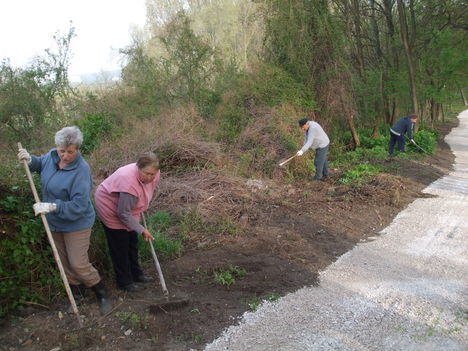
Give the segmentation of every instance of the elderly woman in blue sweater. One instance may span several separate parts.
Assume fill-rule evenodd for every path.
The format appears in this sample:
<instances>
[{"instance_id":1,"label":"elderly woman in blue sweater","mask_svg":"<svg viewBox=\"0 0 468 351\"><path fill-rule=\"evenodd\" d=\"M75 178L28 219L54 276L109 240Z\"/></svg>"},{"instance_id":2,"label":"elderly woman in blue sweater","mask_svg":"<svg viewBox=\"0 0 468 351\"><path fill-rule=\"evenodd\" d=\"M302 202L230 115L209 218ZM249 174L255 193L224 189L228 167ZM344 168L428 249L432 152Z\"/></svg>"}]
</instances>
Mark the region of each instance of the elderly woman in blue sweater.
<instances>
[{"instance_id":1,"label":"elderly woman in blue sweater","mask_svg":"<svg viewBox=\"0 0 468 351\"><path fill-rule=\"evenodd\" d=\"M80 154L79 150L83 140L83 135L77 127L71 126L62 129L56 133L55 140L56 148L51 149L47 154L38 157L30 155L25 149L21 149L18 154L18 159L28 161L30 170L40 174L42 186L42 202L34 203L33 208L36 216L45 213L74 297L79 304L82 299L86 288L91 288L97 297L101 313L106 314L113 308L102 280L99 274L89 261L88 250L90 243L91 229L95 219L95 212L90 197L92 186L92 180L90 167Z\"/></svg>"}]
</instances>

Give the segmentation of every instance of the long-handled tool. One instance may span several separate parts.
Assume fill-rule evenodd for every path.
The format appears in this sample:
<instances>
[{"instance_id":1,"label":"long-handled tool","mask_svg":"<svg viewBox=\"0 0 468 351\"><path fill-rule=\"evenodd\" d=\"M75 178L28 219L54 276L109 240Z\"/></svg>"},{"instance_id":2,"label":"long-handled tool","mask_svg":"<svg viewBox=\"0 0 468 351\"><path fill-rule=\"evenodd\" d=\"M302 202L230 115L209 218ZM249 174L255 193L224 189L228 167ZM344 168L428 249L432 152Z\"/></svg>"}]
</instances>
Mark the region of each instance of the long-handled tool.
<instances>
[{"instance_id":1,"label":"long-handled tool","mask_svg":"<svg viewBox=\"0 0 468 351\"><path fill-rule=\"evenodd\" d=\"M281 166L281 167L285 165L286 163L290 161L298 155L296 154L286 160L280 163L279 166Z\"/></svg>"},{"instance_id":2,"label":"long-handled tool","mask_svg":"<svg viewBox=\"0 0 468 351\"><path fill-rule=\"evenodd\" d=\"M438 161L438 158L433 155L423 148L416 143L417 142L412 141L406 136L409 141L420 150L424 153L428 155L434 159Z\"/></svg>"},{"instance_id":3,"label":"long-handled tool","mask_svg":"<svg viewBox=\"0 0 468 351\"><path fill-rule=\"evenodd\" d=\"M169 293L167 289L164 277L161 269L160 264L153 246L152 240L149 240L149 244L151 249L151 251L155 264L155 265L161 285L163 292L163 293L166 297L170 294ZM145 214L143 213L142 215L144 227L148 229L146 222Z\"/></svg>"},{"instance_id":4,"label":"long-handled tool","mask_svg":"<svg viewBox=\"0 0 468 351\"><path fill-rule=\"evenodd\" d=\"M164 296L164 299L161 301L157 301L150 306L150 312L154 313L165 312L169 310L179 308L184 306L188 304L188 299L173 296L171 297L167 288L160 264L155 251L153 244L151 240L149 240L149 243L157 272L158 274ZM142 213L143 224L146 229L148 229L146 222L145 213Z\"/></svg>"},{"instance_id":5,"label":"long-handled tool","mask_svg":"<svg viewBox=\"0 0 468 351\"><path fill-rule=\"evenodd\" d=\"M41 213L41 218L49 241L52 248L53 254L58 267L60 272L61 277L65 287L73 311L78 319L79 327L82 328L83 324L74 298L70 288L69 283L67 278L62 264L54 241L46 218L45 214ZM27 175L34 198L36 203L40 201L29 167L27 161L23 159L23 164ZM18 148L22 150L22 145L18 141Z\"/></svg>"}]
</instances>

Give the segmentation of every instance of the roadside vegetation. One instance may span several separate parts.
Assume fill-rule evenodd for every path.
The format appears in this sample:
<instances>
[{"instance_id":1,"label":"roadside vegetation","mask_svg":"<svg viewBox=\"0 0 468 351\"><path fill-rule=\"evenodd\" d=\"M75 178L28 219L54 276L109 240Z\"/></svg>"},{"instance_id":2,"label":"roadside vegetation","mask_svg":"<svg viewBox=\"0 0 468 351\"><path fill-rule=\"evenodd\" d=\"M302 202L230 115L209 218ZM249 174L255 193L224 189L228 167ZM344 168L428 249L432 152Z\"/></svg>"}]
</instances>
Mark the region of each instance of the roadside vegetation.
<instances>
[{"instance_id":1,"label":"roadside vegetation","mask_svg":"<svg viewBox=\"0 0 468 351\"><path fill-rule=\"evenodd\" d=\"M383 161L387 157L388 129L399 117L411 112L419 112L421 124L414 136L416 143L429 153L434 151L438 135L434 128L467 107L464 91L468 47L458 2L416 1L406 4L408 28L399 22L396 4L388 8L379 1L343 1L220 1L176 1L148 14L148 28L133 44L121 50L124 62L121 82L90 86L75 86L69 83L67 72L74 29L65 34L56 34L56 48L48 50L27 67L13 67L5 57L0 64L0 208L0 318L29 305L46 305L64 293L40 219L34 217L31 208L33 199L23 171L15 158L18 140L33 154L45 153L52 147L54 133L65 125L78 125L85 135L82 151L92 168L96 185L118 167L134 161L141 151L153 150L160 156L163 181L147 215L148 224L155 236L154 246L164 261L180 257L187 250L201 250L219 244L224 237L233 238L242 234L240 206L249 200L244 186L247 180L258 179L287 184L304 181L313 174L313 151L294 161L285 168L279 168L278 163L296 152L304 141L296 121L314 110L320 111L318 121L331 137L330 164L335 181L344 186L361 187L389 168ZM213 272L194 271L194 279L213 282L228 287L249 273L242 268L232 265ZM101 224L95 223L90 254L92 259L105 274L113 275ZM145 316L124 313L117 316L126 328L145 328ZM417 159L422 156L421 150L407 144L407 153L395 157ZM410 55L404 53L404 40L410 40L418 49ZM146 242L141 242L142 259L150 260L152 255ZM214 20L219 12L232 27L229 31ZM254 311L260 300L255 295L248 304ZM148 1L149 8L161 6L159 1Z\"/></svg>"}]
</instances>

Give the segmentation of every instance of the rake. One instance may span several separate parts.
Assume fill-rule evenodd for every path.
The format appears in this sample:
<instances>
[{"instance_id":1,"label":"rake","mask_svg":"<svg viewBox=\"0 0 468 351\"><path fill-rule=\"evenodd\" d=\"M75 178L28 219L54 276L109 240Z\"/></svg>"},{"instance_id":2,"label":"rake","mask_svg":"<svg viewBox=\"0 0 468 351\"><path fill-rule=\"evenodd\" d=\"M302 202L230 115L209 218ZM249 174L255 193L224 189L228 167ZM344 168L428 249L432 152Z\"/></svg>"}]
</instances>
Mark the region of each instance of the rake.
<instances>
[{"instance_id":1,"label":"rake","mask_svg":"<svg viewBox=\"0 0 468 351\"><path fill-rule=\"evenodd\" d=\"M153 245L152 240L149 240L149 243L152 255L161 285L164 297L161 299L152 303L150 310L152 313L165 312L186 306L189 302L187 298L180 297L174 296L170 296L169 292L167 288L161 267ZM145 213L142 213L142 217L144 228L148 229L146 222Z\"/></svg>"}]
</instances>

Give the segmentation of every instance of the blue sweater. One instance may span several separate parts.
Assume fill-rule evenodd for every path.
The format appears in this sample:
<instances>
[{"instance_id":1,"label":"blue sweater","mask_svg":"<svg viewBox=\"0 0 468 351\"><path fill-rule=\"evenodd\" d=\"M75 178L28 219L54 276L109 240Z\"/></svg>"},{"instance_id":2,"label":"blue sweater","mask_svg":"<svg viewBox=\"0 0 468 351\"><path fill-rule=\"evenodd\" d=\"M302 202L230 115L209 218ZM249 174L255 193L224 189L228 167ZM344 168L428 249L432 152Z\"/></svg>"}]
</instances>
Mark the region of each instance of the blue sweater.
<instances>
[{"instance_id":1,"label":"blue sweater","mask_svg":"<svg viewBox=\"0 0 468 351\"><path fill-rule=\"evenodd\" d=\"M402 136L406 132L407 135L409 139L413 139L413 123L410 118L406 116L397 121L391 128L392 131L396 133L393 134L401 135Z\"/></svg>"},{"instance_id":2,"label":"blue sweater","mask_svg":"<svg viewBox=\"0 0 468 351\"><path fill-rule=\"evenodd\" d=\"M32 156L32 161L29 167L31 171L40 173L42 188L42 202L48 202L55 203L57 206L57 210L46 215L51 231L62 232L70 232L89 228L93 225L95 218L95 212L91 202L90 196L92 188L92 182L91 171L89 166L79 153L74 161L62 169L58 168L59 157L56 148L50 150L47 154L39 157Z\"/></svg>"}]
</instances>

